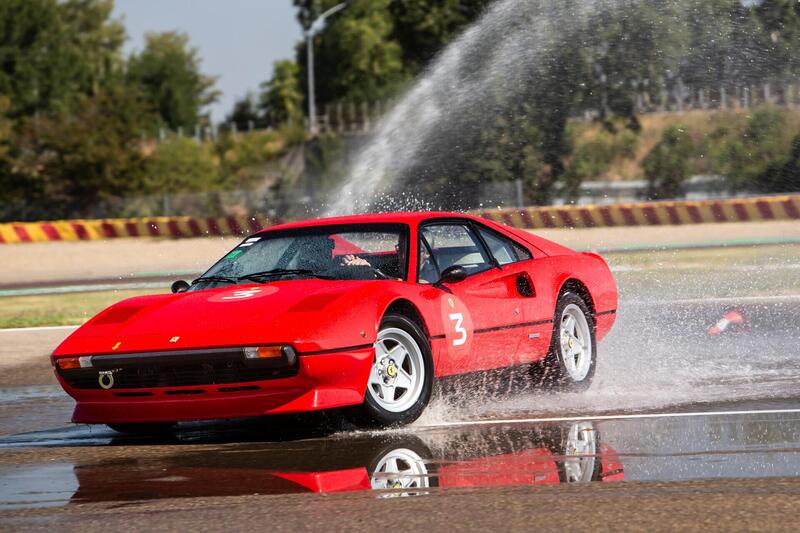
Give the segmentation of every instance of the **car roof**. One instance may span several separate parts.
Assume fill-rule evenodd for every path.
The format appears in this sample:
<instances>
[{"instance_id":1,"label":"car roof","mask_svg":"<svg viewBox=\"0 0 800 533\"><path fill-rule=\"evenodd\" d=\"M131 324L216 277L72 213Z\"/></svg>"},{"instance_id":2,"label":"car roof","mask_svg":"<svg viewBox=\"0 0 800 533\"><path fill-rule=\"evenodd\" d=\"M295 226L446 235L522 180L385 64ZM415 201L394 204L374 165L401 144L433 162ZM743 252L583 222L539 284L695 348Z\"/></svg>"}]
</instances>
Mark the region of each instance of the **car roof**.
<instances>
[{"instance_id":1,"label":"car roof","mask_svg":"<svg viewBox=\"0 0 800 533\"><path fill-rule=\"evenodd\" d=\"M418 224L424 220L444 218L459 218L473 220L477 220L477 217L463 213L445 212L394 212L390 213L366 214L314 219L285 223L266 228L258 233L285 229L344 224L387 223Z\"/></svg>"},{"instance_id":2,"label":"car roof","mask_svg":"<svg viewBox=\"0 0 800 533\"><path fill-rule=\"evenodd\" d=\"M417 225L427 220L446 218L452 218L475 221L506 234L507 236L529 248L534 254L555 255L575 254L573 250L563 246L525 230L513 227L466 213L433 211L429 212L398 212L356 215L314 219L285 223L260 230L257 234L265 233L276 230L343 224L378 223L396 223L412 225Z\"/></svg>"}]
</instances>

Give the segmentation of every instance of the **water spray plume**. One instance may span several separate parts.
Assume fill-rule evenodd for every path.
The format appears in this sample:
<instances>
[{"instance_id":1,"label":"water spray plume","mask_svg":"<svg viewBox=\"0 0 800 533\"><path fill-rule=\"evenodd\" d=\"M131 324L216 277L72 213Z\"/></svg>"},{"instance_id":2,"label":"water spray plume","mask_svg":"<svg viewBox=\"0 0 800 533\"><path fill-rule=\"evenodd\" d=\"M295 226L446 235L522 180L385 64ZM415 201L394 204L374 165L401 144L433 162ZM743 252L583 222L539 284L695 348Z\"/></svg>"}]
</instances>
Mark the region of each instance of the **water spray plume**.
<instances>
[{"instance_id":1,"label":"water spray plume","mask_svg":"<svg viewBox=\"0 0 800 533\"><path fill-rule=\"evenodd\" d=\"M378 124L371 140L358 152L328 214L347 214L367 211L476 208L483 202L482 187L523 179L528 202L549 203L563 190L568 195L585 169L568 174L574 162L567 122L577 116L623 117L634 131L638 123L633 114L639 100L657 101L671 90L686 100L684 81L705 89L718 91L722 100L750 84L765 81L769 74L754 57L767 61L771 52L759 42L759 30L751 27L740 3L700 3L687 0L648 3L641 0L499 0L439 54Z\"/></svg>"},{"instance_id":2,"label":"water spray plume","mask_svg":"<svg viewBox=\"0 0 800 533\"><path fill-rule=\"evenodd\" d=\"M498 112L496 106L512 97L524 96L538 70L542 53L567 44L585 24L590 14L610 4L596 1L566 2L556 7L543 7L537 2L504 0L494 4L480 19L442 52L408 92L380 122L374 137L356 158L329 214L345 214L383 208L416 209L430 207L430 198L407 196L397 199L392 186L410 172L419 172L421 181L463 154L469 147L459 142L467 132L474 130Z\"/></svg>"}]
</instances>

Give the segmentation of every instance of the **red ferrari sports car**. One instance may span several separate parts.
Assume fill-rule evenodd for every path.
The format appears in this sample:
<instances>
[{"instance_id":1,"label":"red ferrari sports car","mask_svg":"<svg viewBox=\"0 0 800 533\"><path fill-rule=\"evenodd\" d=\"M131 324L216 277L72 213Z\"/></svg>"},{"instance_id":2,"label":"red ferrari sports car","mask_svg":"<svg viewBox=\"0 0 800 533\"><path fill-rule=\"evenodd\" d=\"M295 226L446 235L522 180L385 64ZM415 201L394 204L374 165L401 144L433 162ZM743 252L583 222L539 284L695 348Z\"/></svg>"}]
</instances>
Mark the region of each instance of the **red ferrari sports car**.
<instances>
[{"instance_id":1,"label":"red ferrari sports car","mask_svg":"<svg viewBox=\"0 0 800 533\"><path fill-rule=\"evenodd\" d=\"M530 233L468 215L432 212L364 215L297 222L268 228L247 238L191 284L181 281L173 283L173 293L131 298L109 307L82 326L60 345L52 356L58 381L76 401L73 422L107 424L116 429L136 431L187 420L244 417L348 407L346 411L367 425L389 426L412 422L428 404L435 378L520 366L563 386L587 388L595 371L597 344L614 324L617 302L616 284L606 262L595 253L579 253Z\"/></svg>"}]
</instances>

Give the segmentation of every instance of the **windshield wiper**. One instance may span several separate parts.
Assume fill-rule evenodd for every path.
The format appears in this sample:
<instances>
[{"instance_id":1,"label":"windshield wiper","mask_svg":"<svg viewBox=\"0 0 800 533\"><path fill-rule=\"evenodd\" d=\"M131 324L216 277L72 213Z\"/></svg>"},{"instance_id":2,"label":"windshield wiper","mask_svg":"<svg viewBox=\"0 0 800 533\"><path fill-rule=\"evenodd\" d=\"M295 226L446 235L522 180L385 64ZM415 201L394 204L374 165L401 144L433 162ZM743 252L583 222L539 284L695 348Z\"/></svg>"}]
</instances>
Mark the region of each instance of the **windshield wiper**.
<instances>
[{"instance_id":1,"label":"windshield wiper","mask_svg":"<svg viewBox=\"0 0 800 533\"><path fill-rule=\"evenodd\" d=\"M233 277L219 276L213 275L211 276L205 276L194 279L191 284L194 285L198 283L207 282L224 282L234 284L238 283L238 279Z\"/></svg>"},{"instance_id":2,"label":"windshield wiper","mask_svg":"<svg viewBox=\"0 0 800 533\"><path fill-rule=\"evenodd\" d=\"M334 277L328 276L314 272L313 270L307 269L271 269L273 270L251 273L237 278L259 282L263 282L266 278L277 277L285 275L301 275L313 277L320 279L331 280L335 279Z\"/></svg>"},{"instance_id":3,"label":"windshield wiper","mask_svg":"<svg viewBox=\"0 0 800 533\"><path fill-rule=\"evenodd\" d=\"M192 286L198 283L211 282L221 282L225 283L236 284L243 280L253 281L261 283L265 282L268 278L284 276L285 275L300 275L313 277L328 280L333 280L333 277L320 274L308 269L274 269L266 271L252 273L240 276L223 276L213 275L200 277L192 281Z\"/></svg>"}]
</instances>

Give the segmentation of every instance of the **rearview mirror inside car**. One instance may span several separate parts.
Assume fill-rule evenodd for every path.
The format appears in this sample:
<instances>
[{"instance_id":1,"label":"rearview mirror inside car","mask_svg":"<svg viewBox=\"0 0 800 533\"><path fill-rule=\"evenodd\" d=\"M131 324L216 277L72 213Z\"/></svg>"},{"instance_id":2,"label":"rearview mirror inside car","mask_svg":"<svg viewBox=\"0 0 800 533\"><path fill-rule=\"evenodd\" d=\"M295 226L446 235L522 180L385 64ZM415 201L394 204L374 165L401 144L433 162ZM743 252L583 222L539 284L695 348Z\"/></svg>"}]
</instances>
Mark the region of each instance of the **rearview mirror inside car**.
<instances>
[{"instance_id":1,"label":"rearview mirror inside car","mask_svg":"<svg viewBox=\"0 0 800 533\"><path fill-rule=\"evenodd\" d=\"M186 292L190 287L189 283L183 280L178 280L171 284L171 289L172 293L177 293Z\"/></svg>"}]
</instances>

